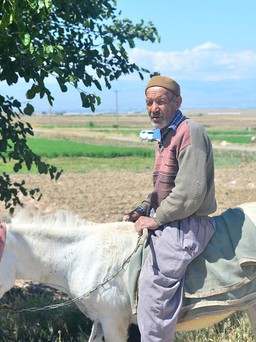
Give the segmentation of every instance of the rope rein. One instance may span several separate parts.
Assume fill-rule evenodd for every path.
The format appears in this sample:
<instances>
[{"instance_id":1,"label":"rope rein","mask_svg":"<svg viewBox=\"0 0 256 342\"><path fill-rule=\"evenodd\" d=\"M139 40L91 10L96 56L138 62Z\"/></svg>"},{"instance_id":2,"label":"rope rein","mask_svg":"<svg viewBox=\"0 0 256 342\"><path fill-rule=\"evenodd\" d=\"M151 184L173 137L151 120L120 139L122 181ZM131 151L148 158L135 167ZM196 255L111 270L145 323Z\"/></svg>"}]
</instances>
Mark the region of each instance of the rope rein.
<instances>
[{"instance_id":1,"label":"rope rein","mask_svg":"<svg viewBox=\"0 0 256 342\"><path fill-rule=\"evenodd\" d=\"M115 273L108 277L101 283L96 286L91 290L86 293L83 294L74 298L61 303L43 306L44 307L33 307L29 308L17 309L12 307L7 304L0 304L0 309L6 309L14 312L17 313L29 312L44 311L55 309L66 306L70 305L87 297L112 280L117 277L120 272L124 269L126 265L128 265L133 255L137 252L138 248L142 245L147 237L147 230L144 230L142 235L139 238L136 246L132 253L131 253L123 263L117 270Z\"/></svg>"}]
</instances>

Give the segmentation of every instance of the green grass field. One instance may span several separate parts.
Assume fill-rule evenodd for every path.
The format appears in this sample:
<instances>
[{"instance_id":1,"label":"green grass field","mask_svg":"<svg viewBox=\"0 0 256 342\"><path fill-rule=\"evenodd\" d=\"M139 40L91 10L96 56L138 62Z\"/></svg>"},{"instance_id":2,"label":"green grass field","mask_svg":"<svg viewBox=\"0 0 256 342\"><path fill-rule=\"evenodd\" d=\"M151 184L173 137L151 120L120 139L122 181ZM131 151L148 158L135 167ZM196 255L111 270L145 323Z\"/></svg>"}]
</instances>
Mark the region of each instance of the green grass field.
<instances>
[{"instance_id":1,"label":"green grass field","mask_svg":"<svg viewBox=\"0 0 256 342\"><path fill-rule=\"evenodd\" d=\"M94 168L101 169L127 169L137 171L153 166L154 154L154 143L141 143L141 147L135 146L117 146L107 145L105 140L105 145L100 145L78 142L70 140L37 139L29 138L28 145L34 152L42 157L51 164L53 164L67 172L86 172ZM216 168L236 166L244 162L248 163L256 160L256 152L238 151L215 149L214 154ZM0 166L0 171L12 173L14 163L11 161L5 164L3 162ZM233 137L233 141L239 141L240 145L243 145L244 137L238 134ZM223 137L227 137L219 132L213 136ZM28 173L24 167L19 173ZM35 168L32 168L31 172L36 172Z\"/></svg>"}]
</instances>

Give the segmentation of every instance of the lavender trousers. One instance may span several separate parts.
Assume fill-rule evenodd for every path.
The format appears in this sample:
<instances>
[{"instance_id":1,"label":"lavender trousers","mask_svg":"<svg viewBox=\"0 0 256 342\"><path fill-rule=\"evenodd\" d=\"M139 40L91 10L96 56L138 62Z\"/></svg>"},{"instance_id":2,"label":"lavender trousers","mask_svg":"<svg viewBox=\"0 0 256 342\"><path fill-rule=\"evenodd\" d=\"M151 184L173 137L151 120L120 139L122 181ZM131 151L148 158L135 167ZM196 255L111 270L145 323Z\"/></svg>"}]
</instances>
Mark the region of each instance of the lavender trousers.
<instances>
[{"instance_id":1,"label":"lavender trousers","mask_svg":"<svg viewBox=\"0 0 256 342\"><path fill-rule=\"evenodd\" d=\"M215 231L215 224L213 218L200 218L192 216L185 219L172 222L160 227L151 237L149 254L144 264L140 275L139 284L139 297L137 313L138 324L141 335L141 342L170 342L174 339L176 323L178 319L178 315L182 302L185 272L189 263L203 251Z\"/></svg>"}]
</instances>

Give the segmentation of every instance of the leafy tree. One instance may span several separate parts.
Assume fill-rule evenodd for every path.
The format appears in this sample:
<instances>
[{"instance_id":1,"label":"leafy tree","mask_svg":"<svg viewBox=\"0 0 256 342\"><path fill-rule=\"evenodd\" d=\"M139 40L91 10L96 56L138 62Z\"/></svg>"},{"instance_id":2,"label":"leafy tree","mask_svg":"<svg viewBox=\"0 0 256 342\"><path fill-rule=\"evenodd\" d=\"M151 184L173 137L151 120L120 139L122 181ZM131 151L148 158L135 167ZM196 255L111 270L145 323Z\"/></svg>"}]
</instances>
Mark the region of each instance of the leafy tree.
<instances>
[{"instance_id":1,"label":"leafy tree","mask_svg":"<svg viewBox=\"0 0 256 342\"><path fill-rule=\"evenodd\" d=\"M156 29L151 22L144 24L143 20L136 24L127 18L121 19L121 12L117 12L115 0L0 0L0 81L6 81L9 86L22 79L29 84L25 95L29 100L37 96L41 98L46 97L51 106L54 100L53 96L45 84L48 77L54 77L62 92L66 92L68 83L72 85L79 91L83 106L95 111L95 106L100 104L100 98L91 92L89 87L96 86L100 91L103 84L110 89L112 81L117 79L123 74L138 72L141 78L146 70L129 61L128 55L124 46L134 48L136 39L153 42L159 38ZM46 163L27 146L26 135L33 135L33 129L29 124L20 120L26 115L32 115L34 108L29 102L24 109L18 100L1 94L0 99L0 156L4 163L14 160L14 171L18 172L23 166L30 170L32 165L36 166L40 174L49 174L51 178L57 180L61 173L57 168ZM5 202L5 206L12 211L17 204L22 204L18 196L20 192L33 197L36 193L41 194L39 189L26 190L24 180L20 183L12 183L9 175L4 174L0 176L0 200ZM86 90L81 90L79 84L83 84Z\"/></svg>"}]
</instances>

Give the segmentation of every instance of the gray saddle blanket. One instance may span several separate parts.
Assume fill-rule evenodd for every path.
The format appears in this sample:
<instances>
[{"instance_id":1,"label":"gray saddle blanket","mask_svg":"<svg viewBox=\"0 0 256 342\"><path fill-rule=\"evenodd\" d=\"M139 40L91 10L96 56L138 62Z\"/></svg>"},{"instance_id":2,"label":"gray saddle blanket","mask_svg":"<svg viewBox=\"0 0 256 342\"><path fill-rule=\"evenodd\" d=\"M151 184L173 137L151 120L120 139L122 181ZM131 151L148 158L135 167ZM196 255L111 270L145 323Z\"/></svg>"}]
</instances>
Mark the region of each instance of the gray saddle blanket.
<instances>
[{"instance_id":1,"label":"gray saddle blanket","mask_svg":"<svg viewBox=\"0 0 256 342\"><path fill-rule=\"evenodd\" d=\"M231 310L246 306L246 304L251 305L252 301L256 301L256 227L249 217L239 208L234 208L226 211L219 216L214 217L216 224L216 231L202 254L192 261L187 269L185 277L184 297L183 304L180 314L179 321L185 321L190 319L190 316L194 318L209 313L216 313L227 312L227 307ZM138 247L137 251L131 259L129 269L129 285L130 297L134 313L136 313L137 305L137 284L141 267L149 251L149 244L147 239L143 244Z\"/></svg>"}]
</instances>

